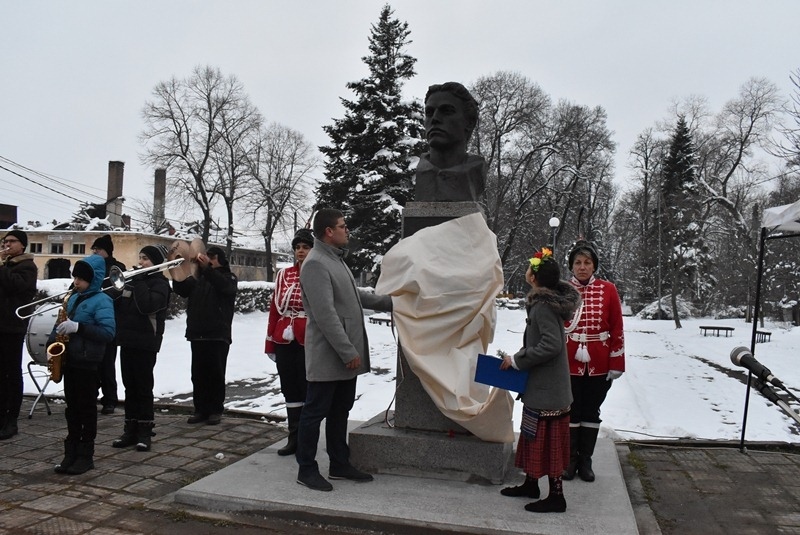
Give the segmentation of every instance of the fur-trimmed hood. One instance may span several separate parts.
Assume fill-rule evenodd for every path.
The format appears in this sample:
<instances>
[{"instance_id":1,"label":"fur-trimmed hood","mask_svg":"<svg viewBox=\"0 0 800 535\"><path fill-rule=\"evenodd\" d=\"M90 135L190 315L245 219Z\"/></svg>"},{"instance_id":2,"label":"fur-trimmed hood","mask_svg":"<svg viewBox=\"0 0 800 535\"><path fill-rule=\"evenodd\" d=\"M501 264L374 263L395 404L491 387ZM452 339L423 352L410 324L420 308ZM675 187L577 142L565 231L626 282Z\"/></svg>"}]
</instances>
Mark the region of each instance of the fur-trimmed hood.
<instances>
[{"instance_id":1,"label":"fur-trimmed hood","mask_svg":"<svg viewBox=\"0 0 800 535\"><path fill-rule=\"evenodd\" d=\"M527 296L525 305L529 308L538 303L545 304L549 306L560 316L565 320L571 319L575 311L580 306L581 300L580 294L572 285L563 280L558 282L556 289L552 289L544 287L533 287Z\"/></svg>"}]
</instances>

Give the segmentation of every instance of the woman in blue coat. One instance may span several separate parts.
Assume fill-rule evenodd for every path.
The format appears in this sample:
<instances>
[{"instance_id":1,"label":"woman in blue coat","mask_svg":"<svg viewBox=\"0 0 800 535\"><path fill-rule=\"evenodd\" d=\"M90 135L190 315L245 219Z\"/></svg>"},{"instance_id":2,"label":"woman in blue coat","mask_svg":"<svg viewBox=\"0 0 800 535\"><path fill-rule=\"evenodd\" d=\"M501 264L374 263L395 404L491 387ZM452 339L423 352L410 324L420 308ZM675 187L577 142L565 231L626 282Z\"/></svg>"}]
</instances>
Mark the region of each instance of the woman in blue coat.
<instances>
[{"instance_id":1,"label":"woman in blue coat","mask_svg":"<svg viewBox=\"0 0 800 535\"><path fill-rule=\"evenodd\" d=\"M75 263L73 270L73 291L66 303L66 319L56 324L50 335L49 343L56 341L56 336L68 336L63 371L68 434L64 443L65 455L61 463L54 468L57 473L80 474L94 468L93 457L97 426L96 398L98 386L98 367L103 359L106 344L115 337L115 319L112 299L102 291L102 283L105 277L105 261L98 255L92 255Z\"/></svg>"}]
</instances>

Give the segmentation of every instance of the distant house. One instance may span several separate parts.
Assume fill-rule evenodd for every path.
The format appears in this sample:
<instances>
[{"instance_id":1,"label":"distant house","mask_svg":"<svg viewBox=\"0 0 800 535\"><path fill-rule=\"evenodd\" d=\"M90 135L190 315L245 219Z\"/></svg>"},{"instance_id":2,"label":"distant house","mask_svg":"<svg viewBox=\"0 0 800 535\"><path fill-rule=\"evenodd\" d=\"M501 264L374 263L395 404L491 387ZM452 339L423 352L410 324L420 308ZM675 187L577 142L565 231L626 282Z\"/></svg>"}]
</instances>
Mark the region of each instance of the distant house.
<instances>
[{"instance_id":1,"label":"distant house","mask_svg":"<svg viewBox=\"0 0 800 535\"><path fill-rule=\"evenodd\" d=\"M81 231L49 229L45 230L24 229L28 236L28 251L34 254L34 259L39 269L39 279L69 278L73 264L91 253L91 246L98 237L109 233L114 244L113 256L130 268L138 263L138 252L147 245L163 244L169 250L176 239L171 237L131 231ZM229 260L232 271L243 281L267 281L266 255L264 251L237 247L232 250ZM273 265L286 260L281 253L273 253ZM224 249L225 245L211 244L220 246Z\"/></svg>"}]
</instances>

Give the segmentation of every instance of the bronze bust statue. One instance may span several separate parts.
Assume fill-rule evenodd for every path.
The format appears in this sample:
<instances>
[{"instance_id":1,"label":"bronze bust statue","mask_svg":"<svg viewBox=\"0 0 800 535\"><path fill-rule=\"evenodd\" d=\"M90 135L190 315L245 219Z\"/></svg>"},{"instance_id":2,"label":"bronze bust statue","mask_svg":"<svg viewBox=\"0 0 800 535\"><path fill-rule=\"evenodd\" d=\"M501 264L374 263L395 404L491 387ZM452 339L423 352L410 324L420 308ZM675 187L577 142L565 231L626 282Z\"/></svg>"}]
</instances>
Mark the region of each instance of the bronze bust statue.
<instances>
[{"instance_id":1,"label":"bronze bust statue","mask_svg":"<svg viewBox=\"0 0 800 535\"><path fill-rule=\"evenodd\" d=\"M415 201L424 202L428 201L441 202L478 201L485 188L486 164L482 157L467 154L466 148L478 119L478 104L469 92L462 84L454 81L430 86L425 96L425 130L430 152L422 155L416 171Z\"/></svg>"}]
</instances>

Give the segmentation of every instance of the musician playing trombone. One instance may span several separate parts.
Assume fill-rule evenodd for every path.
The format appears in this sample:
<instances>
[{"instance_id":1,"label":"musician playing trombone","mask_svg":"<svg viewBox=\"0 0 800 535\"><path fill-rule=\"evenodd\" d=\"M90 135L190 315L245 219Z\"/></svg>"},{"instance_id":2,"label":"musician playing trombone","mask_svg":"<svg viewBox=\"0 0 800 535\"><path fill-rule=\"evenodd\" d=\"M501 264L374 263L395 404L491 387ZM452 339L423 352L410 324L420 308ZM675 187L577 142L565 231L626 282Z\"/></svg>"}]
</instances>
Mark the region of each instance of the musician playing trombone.
<instances>
[{"instance_id":1,"label":"musician playing trombone","mask_svg":"<svg viewBox=\"0 0 800 535\"><path fill-rule=\"evenodd\" d=\"M68 337L65 354L66 364L62 367L64 380L64 393L66 404L65 415L69 432L64 442L64 459L55 468L56 473L81 474L94 467L93 459L97 425L96 397L98 386L98 368L102 361L106 345L115 337L115 321L113 300L101 289L105 275L105 263L100 255L92 255L76 262L73 268L73 290L65 304L66 319L57 323L49 337L48 344L55 342L58 335Z\"/></svg>"},{"instance_id":2,"label":"musician playing trombone","mask_svg":"<svg viewBox=\"0 0 800 535\"><path fill-rule=\"evenodd\" d=\"M7 232L3 238L0 250L0 335L2 339L0 346L0 440L9 439L18 433L18 421L23 395L22 358L22 349L27 329L28 318L20 319L16 313L16 309L31 302L36 292L38 269L33 259L33 255L25 252L27 245L27 236L24 231L15 229Z\"/></svg>"},{"instance_id":3,"label":"musician playing trombone","mask_svg":"<svg viewBox=\"0 0 800 535\"><path fill-rule=\"evenodd\" d=\"M153 371L162 341L171 289L169 282L161 270L137 274L135 270L127 274L127 281L121 295L115 302L117 333L116 340L120 347L120 365L125 394L125 418L123 434L111 444L117 449L135 445L137 451L150 451L154 421L153 393L154 381ZM148 245L139 252L139 265L142 270L163 264L168 250L162 245Z\"/></svg>"}]
</instances>

